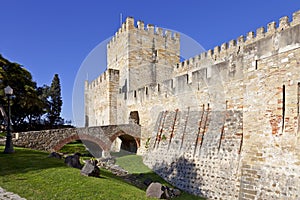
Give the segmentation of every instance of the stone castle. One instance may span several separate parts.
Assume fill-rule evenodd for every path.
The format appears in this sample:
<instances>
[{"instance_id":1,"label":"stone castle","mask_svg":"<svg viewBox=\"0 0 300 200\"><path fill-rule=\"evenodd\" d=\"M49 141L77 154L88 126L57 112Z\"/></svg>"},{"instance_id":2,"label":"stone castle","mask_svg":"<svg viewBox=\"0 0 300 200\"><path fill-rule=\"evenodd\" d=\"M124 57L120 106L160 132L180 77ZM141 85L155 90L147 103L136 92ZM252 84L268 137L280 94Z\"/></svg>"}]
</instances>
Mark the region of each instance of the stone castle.
<instances>
[{"instance_id":1,"label":"stone castle","mask_svg":"<svg viewBox=\"0 0 300 200\"><path fill-rule=\"evenodd\" d=\"M300 58L300 11L294 13L291 20L287 17L282 17L279 21L278 25L274 22L269 23L266 29L262 27L243 36L180 63L180 35L156 28L152 24L145 27L143 21L138 21L136 26L133 18L127 18L126 21L107 45L107 70L94 81L85 83L85 110L86 126L96 126L135 123L140 124L142 133L138 153L142 154L145 163L164 178L181 189L197 195L212 199L300 199Z\"/></svg>"}]
</instances>

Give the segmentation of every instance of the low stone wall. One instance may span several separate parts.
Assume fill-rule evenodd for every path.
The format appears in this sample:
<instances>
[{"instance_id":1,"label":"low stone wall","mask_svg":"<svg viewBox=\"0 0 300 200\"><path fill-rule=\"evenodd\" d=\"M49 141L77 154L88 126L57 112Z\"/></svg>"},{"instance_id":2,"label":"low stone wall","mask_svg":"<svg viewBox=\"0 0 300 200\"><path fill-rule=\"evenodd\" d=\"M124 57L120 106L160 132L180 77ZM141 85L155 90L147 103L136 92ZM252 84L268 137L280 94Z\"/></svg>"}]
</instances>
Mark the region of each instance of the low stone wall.
<instances>
[{"instance_id":1,"label":"low stone wall","mask_svg":"<svg viewBox=\"0 0 300 200\"><path fill-rule=\"evenodd\" d=\"M96 127L76 128L57 129L37 131L22 132L18 133L13 133L13 144L16 146L28 148L45 151L56 151L63 147L67 143L77 140L89 141L97 145L105 152L109 152L111 148L112 142L118 137L122 135L129 135L135 139L137 143L137 147L139 147L140 138L141 132L141 126L134 124L125 124L121 125L100 126ZM5 140L2 140L2 144L5 144Z\"/></svg>"}]
</instances>

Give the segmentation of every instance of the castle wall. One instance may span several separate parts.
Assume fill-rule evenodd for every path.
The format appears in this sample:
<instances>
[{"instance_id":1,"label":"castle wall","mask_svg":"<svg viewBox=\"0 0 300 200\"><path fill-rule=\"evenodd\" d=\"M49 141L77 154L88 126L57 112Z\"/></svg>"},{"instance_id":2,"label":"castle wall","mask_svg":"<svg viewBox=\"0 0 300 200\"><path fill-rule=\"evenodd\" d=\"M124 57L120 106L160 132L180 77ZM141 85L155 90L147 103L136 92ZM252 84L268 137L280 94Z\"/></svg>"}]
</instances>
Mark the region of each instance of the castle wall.
<instances>
[{"instance_id":1,"label":"castle wall","mask_svg":"<svg viewBox=\"0 0 300 200\"><path fill-rule=\"evenodd\" d=\"M240 36L237 41L232 41L189 60L178 64L174 72L174 78L155 85L151 85L129 92L128 106L129 110L138 110L140 114L143 141L141 145L144 149L144 162L164 178L180 188L198 195L216 199L299 199L300 172L299 135L299 76L300 40L299 12L293 15L293 21L289 22L287 17L281 17L278 28L274 22L268 24L266 33L263 28L257 29L256 35L251 31L246 37Z\"/></svg>"},{"instance_id":2,"label":"castle wall","mask_svg":"<svg viewBox=\"0 0 300 200\"><path fill-rule=\"evenodd\" d=\"M130 50L131 43L144 40L130 40L133 36L130 31L128 48L129 62L136 63L129 66L125 76L120 72L120 77L126 76L128 85L127 90L123 90L117 95L117 122L128 123L129 111L138 111L142 130L141 146L138 152L144 155L144 162L164 178L183 190L212 199L298 199L300 195L300 174L299 127L300 73L298 69L300 61L300 11L294 13L291 23L287 17L280 18L278 27L275 22L268 23L266 31L263 26L254 32L249 32L246 37L242 36L238 38L174 66L170 79L163 78L154 82L150 74L152 67L162 63L151 61L151 51ZM166 65L172 66L175 56L170 62L165 59ZM130 22L130 30L137 30ZM141 64L146 66L143 68L134 68ZM167 78L167 70L162 74ZM149 48L152 43L148 40ZM141 23L139 28L143 30Z\"/></svg>"},{"instance_id":3,"label":"castle wall","mask_svg":"<svg viewBox=\"0 0 300 200\"><path fill-rule=\"evenodd\" d=\"M85 89L85 99L86 107L85 105L86 121L87 119L86 125L89 126L110 125L117 124L117 98L119 83L119 70L109 69L96 79L90 83L86 82Z\"/></svg>"}]
</instances>

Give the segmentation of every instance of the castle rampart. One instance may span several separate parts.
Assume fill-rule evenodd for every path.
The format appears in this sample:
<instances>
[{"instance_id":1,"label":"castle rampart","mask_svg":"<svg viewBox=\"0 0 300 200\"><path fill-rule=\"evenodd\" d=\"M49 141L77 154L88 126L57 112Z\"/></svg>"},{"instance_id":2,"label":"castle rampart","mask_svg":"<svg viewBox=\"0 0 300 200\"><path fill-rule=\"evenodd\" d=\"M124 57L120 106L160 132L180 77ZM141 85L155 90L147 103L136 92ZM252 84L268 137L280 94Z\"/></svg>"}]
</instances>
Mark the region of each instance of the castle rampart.
<instances>
[{"instance_id":1,"label":"castle rampart","mask_svg":"<svg viewBox=\"0 0 300 200\"><path fill-rule=\"evenodd\" d=\"M214 199L298 199L300 195L300 163L299 144L300 76L299 68L300 58L300 11L294 13L291 22L287 16L281 18L277 27L276 22L269 23L266 28L262 27L237 38L180 63L175 60L177 52L172 52L174 56L170 61L166 53L163 60L167 66L163 72L165 79L149 79L154 63L150 54L154 48L150 45L158 46L153 40L157 32L162 39L160 28L154 34L154 26L148 25L146 31L143 22L138 22L136 28L133 19L129 18L118 33L119 38L113 39L108 48L115 48L118 42L122 42L121 35L126 33L128 54L124 54L129 63L122 69L116 67L119 74L119 80L118 93L114 96L117 100L116 106L117 120L120 124L129 122L129 115L133 111L138 113L142 130L141 146L139 151L144 157L144 162L164 178L180 188L195 194ZM137 51L138 42L141 35L148 41L144 51ZM125 79L130 84L123 88ZM116 52L116 48L108 51ZM98 100L99 96L92 98Z\"/></svg>"}]
</instances>

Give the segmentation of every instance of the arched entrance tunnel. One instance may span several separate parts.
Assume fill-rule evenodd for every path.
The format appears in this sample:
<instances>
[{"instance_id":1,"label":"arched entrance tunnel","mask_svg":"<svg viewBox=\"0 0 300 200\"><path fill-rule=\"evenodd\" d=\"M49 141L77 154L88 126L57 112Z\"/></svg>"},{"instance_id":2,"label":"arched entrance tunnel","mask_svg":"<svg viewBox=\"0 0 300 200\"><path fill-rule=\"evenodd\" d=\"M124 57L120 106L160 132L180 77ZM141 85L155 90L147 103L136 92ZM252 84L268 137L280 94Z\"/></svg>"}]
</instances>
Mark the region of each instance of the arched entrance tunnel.
<instances>
[{"instance_id":1,"label":"arched entrance tunnel","mask_svg":"<svg viewBox=\"0 0 300 200\"><path fill-rule=\"evenodd\" d=\"M139 145L139 141L138 141L133 137L129 135L125 134L117 137L116 138L113 142L111 147L111 151L114 152L126 151L130 153L137 153L138 145Z\"/></svg>"}]
</instances>

